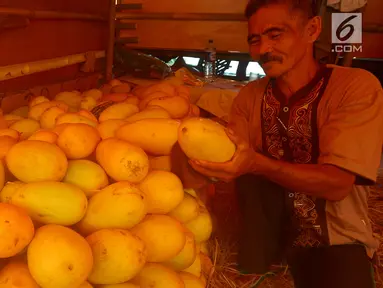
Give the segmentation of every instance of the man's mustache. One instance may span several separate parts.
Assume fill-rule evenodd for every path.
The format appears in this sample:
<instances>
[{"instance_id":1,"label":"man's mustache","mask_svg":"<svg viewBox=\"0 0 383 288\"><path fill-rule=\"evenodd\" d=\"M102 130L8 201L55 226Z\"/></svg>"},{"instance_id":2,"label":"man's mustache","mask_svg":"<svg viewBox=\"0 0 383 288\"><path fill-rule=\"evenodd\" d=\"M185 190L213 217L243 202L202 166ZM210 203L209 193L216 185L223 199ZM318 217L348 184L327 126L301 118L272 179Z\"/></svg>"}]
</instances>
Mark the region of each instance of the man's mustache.
<instances>
[{"instance_id":1,"label":"man's mustache","mask_svg":"<svg viewBox=\"0 0 383 288\"><path fill-rule=\"evenodd\" d=\"M282 57L270 54L271 53L265 53L260 56L259 63L260 65L265 64L268 62L275 61L282 63L283 60Z\"/></svg>"}]
</instances>

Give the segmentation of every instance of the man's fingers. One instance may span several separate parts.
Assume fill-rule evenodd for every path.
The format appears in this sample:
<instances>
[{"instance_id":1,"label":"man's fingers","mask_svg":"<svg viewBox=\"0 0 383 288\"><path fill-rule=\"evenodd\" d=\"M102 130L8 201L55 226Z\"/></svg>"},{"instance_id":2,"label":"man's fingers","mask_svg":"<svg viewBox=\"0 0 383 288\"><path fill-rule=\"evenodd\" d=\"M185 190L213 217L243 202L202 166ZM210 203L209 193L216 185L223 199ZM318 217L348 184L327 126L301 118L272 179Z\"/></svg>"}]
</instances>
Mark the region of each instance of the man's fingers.
<instances>
[{"instance_id":1,"label":"man's fingers","mask_svg":"<svg viewBox=\"0 0 383 288\"><path fill-rule=\"evenodd\" d=\"M225 129L226 133L230 140L236 145L237 149L238 150L242 150L247 148L248 147L248 143L242 139L237 135L235 134L233 130L229 129Z\"/></svg>"},{"instance_id":2,"label":"man's fingers","mask_svg":"<svg viewBox=\"0 0 383 288\"><path fill-rule=\"evenodd\" d=\"M211 177L220 179L225 178L228 176L226 172L223 171L225 170L219 169L211 169L208 167L204 165L200 165L194 161L190 160L189 162L193 169L202 174L206 176L211 178ZM215 164L215 163L211 163L211 164ZM219 163L217 163L217 164L221 164Z\"/></svg>"}]
</instances>

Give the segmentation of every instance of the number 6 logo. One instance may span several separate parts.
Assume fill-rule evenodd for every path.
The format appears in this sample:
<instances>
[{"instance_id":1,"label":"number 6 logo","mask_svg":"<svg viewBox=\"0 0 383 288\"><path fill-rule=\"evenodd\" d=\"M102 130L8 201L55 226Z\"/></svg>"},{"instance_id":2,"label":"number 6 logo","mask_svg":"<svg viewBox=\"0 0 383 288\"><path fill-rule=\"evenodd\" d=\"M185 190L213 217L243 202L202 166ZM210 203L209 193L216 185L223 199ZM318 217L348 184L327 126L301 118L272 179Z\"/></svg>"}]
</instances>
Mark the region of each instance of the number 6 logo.
<instances>
[{"instance_id":1,"label":"number 6 logo","mask_svg":"<svg viewBox=\"0 0 383 288\"><path fill-rule=\"evenodd\" d=\"M362 13L332 13L332 43L337 44L351 44L362 43Z\"/></svg>"},{"instance_id":2,"label":"number 6 logo","mask_svg":"<svg viewBox=\"0 0 383 288\"><path fill-rule=\"evenodd\" d=\"M356 15L352 15L344 20L338 27L336 31L336 35L339 40L343 42L344 42L351 38L355 30L355 28L352 24L348 23L357 17ZM342 32L349 27L349 30L347 34L342 37Z\"/></svg>"}]
</instances>

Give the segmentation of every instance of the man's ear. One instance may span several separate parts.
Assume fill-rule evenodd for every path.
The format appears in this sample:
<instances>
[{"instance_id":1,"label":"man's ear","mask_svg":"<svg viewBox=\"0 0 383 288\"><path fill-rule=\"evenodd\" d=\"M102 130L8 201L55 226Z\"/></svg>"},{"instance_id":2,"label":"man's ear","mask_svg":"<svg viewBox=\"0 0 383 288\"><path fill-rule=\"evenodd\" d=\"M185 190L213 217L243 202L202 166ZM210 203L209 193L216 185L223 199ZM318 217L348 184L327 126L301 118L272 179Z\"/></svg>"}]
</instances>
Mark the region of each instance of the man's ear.
<instances>
[{"instance_id":1,"label":"man's ear","mask_svg":"<svg viewBox=\"0 0 383 288\"><path fill-rule=\"evenodd\" d=\"M314 43L319 37L321 33L322 29L322 20L320 16L315 16L308 21L307 26L307 38L310 43Z\"/></svg>"}]
</instances>

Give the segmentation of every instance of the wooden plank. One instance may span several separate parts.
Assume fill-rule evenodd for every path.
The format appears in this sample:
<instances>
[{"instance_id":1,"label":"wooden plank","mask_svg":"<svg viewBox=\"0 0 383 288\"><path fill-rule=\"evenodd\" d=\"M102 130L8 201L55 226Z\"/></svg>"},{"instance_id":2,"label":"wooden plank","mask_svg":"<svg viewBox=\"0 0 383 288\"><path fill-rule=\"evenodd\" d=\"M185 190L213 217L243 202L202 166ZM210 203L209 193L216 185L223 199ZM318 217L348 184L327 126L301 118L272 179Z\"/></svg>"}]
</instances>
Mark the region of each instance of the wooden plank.
<instances>
[{"instance_id":1,"label":"wooden plank","mask_svg":"<svg viewBox=\"0 0 383 288\"><path fill-rule=\"evenodd\" d=\"M78 20L101 21L107 21L103 16L93 14L77 13L68 12L60 11L38 10L32 10L15 8L5 7L0 7L0 15L22 16L35 19L57 19Z\"/></svg>"},{"instance_id":2,"label":"wooden plank","mask_svg":"<svg viewBox=\"0 0 383 288\"><path fill-rule=\"evenodd\" d=\"M181 50L204 50L207 44L209 39L213 40L218 51L236 51L244 53L248 53L247 36L247 22L241 22L217 21L212 22L208 21L180 21L176 20L172 21L152 20L136 20L137 26L137 31L121 30L119 34L120 38L131 37L139 37L139 44L130 44L129 47L138 48L158 49Z\"/></svg>"},{"instance_id":3,"label":"wooden plank","mask_svg":"<svg viewBox=\"0 0 383 288\"><path fill-rule=\"evenodd\" d=\"M139 1L135 0L122 0L122 4L137 3L142 3L143 7L142 12L161 13L222 13L243 14L248 0L222 0L218 1L208 0L181 0L183 1L175 0L143 0Z\"/></svg>"},{"instance_id":4,"label":"wooden plank","mask_svg":"<svg viewBox=\"0 0 383 288\"><path fill-rule=\"evenodd\" d=\"M107 17L108 13L109 2L105 0L94 0L90 1L82 0L49 1L45 0L0 0L0 6L5 7L22 9L37 10L44 10L61 11L73 13L81 13L103 15L101 16Z\"/></svg>"},{"instance_id":5,"label":"wooden plank","mask_svg":"<svg viewBox=\"0 0 383 288\"><path fill-rule=\"evenodd\" d=\"M122 30L126 29L127 30L136 30L137 28L137 24L135 23L120 23L119 20L116 24L116 29Z\"/></svg>"},{"instance_id":6,"label":"wooden plank","mask_svg":"<svg viewBox=\"0 0 383 288\"><path fill-rule=\"evenodd\" d=\"M142 3L131 3L127 4L117 4L116 9L117 11L128 10L141 10L142 8Z\"/></svg>"},{"instance_id":7,"label":"wooden plank","mask_svg":"<svg viewBox=\"0 0 383 288\"><path fill-rule=\"evenodd\" d=\"M241 14L223 13L218 14L216 13L131 13L121 12L116 14L116 19L128 19L137 20L135 19L144 20L169 20L190 21L234 21L247 22L246 18Z\"/></svg>"},{"instance_id":8,"label":"wooden plank","mask_svg":"<svg viewBox=\"0 0 383 288\"><path fill-rule=\"evenodd\" d=\"M106 80L109 81L112 79L113 75L113 71L114 51L115 41L116 31L115 26L116 22L115 18L116 12L116 5L115 0L109 0L109 7L108 28L108 42L107 46L106 63Z\"/></svg>"}]
</instances>

